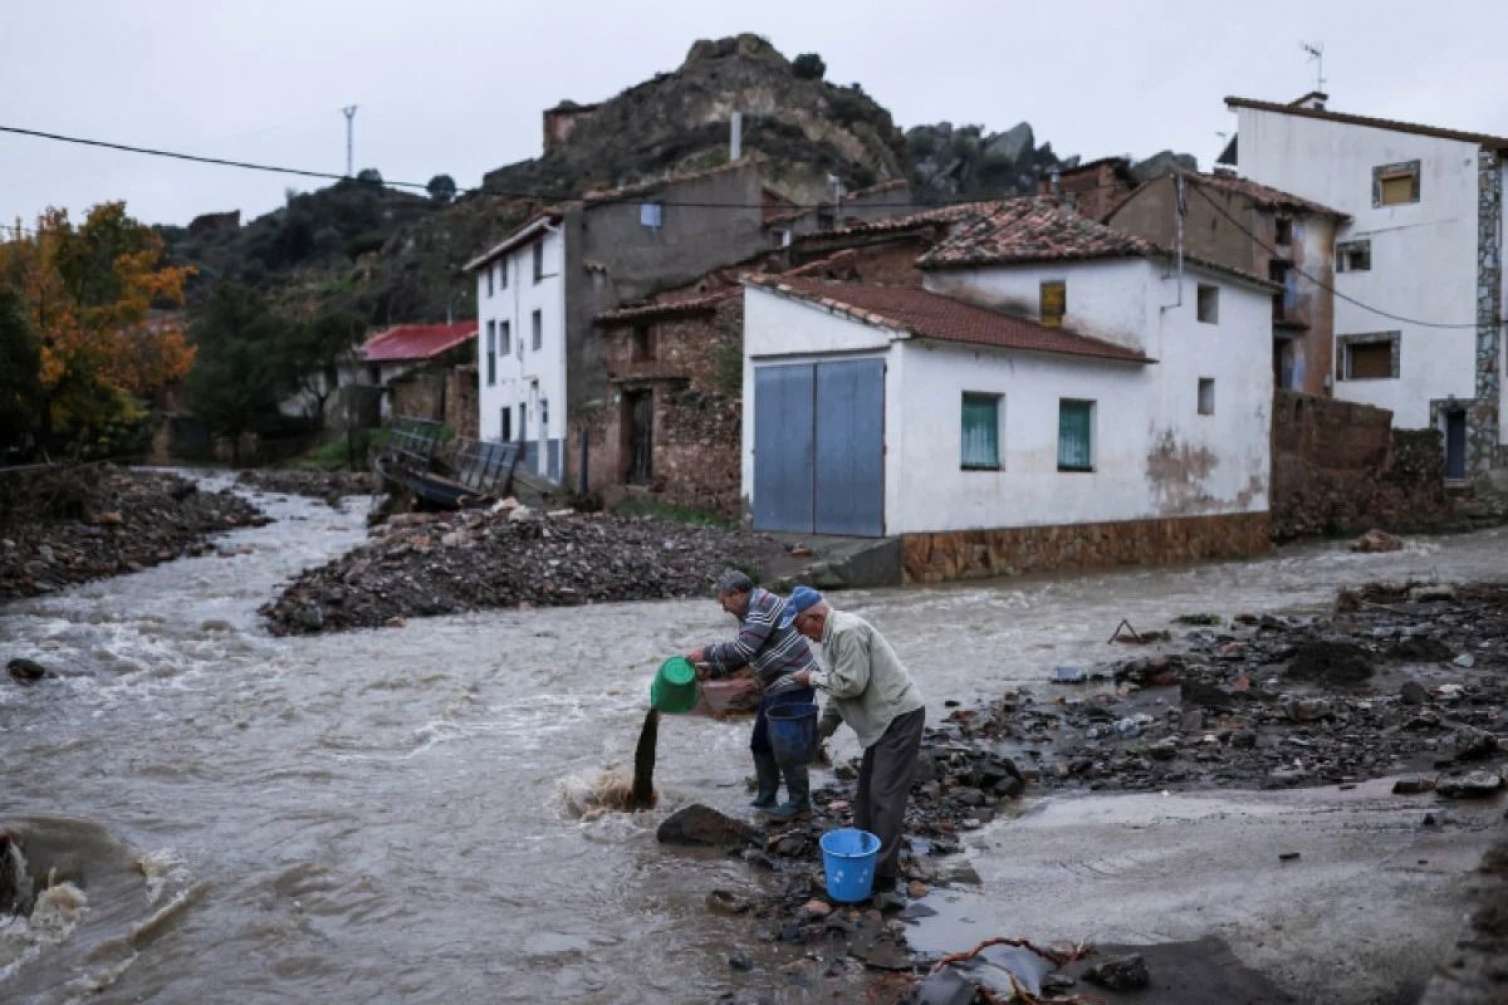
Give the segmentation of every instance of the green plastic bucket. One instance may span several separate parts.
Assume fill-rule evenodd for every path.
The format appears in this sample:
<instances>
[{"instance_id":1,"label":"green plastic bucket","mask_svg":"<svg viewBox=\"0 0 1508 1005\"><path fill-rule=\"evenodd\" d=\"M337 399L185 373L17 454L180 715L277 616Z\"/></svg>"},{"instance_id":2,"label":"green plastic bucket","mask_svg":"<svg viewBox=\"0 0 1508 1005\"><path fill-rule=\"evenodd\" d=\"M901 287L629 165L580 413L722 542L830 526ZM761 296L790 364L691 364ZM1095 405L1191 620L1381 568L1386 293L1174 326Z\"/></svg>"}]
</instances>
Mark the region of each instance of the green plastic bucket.
<instances>
[{"instance_id":1,"label":"green plastic bucket","mask_svg":"<svg viewBox=\"0 0 1508 1005\"><path fill-rule=\"evenodd\" d=\"M695 669L690 661L683 657L677 656L666 660L660 667L651 685L650 692L651 706L665 714L682 714L690 711L697 704L698 694Z\"/></svg>"}]
</instances>

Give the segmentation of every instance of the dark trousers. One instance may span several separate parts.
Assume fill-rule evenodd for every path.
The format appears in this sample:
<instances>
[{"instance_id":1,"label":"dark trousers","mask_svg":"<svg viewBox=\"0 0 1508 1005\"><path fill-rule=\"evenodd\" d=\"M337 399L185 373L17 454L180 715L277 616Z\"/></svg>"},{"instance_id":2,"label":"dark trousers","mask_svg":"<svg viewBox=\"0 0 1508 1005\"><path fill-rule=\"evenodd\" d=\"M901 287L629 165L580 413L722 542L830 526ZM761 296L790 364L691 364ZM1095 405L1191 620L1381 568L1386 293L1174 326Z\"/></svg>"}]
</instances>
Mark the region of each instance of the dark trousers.
<instances>
[{"instance_id":1,"label":"dark trousers","mask_svg":"<svg viewBox=\"0 0 1508 1005\"><path fill-rule=\"evenodd\" d=\"M758 706L750 746L755 755L773 753L768 734L769 729L766 714L770 708L792 704L811 704L815 697L815 690L810 687L786 690L763 698Z\"/></svg>"},{"instance_id":2,"label":"dark trousers","mask_svg":"<svg viewBox=\"0 0 1508 1005\"><path fill-rule=\"evenodd\" d=\"M880 739L863 752L853 810L855 826L875 834L882 842L876 869L876 877L893 878L897 876L899 855L907 801L914 774L925 721L925 709L918 709L895 718Z\"/></svg>"}]
</instances>

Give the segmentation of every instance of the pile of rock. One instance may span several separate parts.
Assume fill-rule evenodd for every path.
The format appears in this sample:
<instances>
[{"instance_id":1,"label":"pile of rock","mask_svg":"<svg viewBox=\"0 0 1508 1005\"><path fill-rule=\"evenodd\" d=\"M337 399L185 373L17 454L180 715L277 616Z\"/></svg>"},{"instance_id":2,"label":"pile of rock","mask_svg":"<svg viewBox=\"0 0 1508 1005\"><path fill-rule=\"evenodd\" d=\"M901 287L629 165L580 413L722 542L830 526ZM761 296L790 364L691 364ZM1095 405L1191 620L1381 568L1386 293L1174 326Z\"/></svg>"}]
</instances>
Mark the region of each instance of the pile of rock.
<instances>
[{"instance_id":1,"label":"pile of rock","mask_svg":"<svg viewBox=\"0 0 1508 1005\"><path fill-rule=\"evenodd\" d=\"M560 510L542 513L508 499L487 510L398 514L375 529L372 541L323 566L303 572L261 611L277 634L305 633L400 624L406 618L521 605L552 606L679 597L707 593L718 571L729 565L756 569L769 555L784 555L777 542L739 532L662 521Z\"/></svg>"},{"instance_id":2,"label":"pile of rock","mask_svg":"<svg viewBox=\"0 0 1508 1005\"><path fill-rule=\"evenodd\" d=\"M1119 660L1060 677L1065 683L1083 681L1088 686L1047 701L1014 689L985 709L956 711L928 736L929 749L991 749L1019 764L1027 782L1048 788L1157 789L1345 784L1408 771L1430 775L1429 789L1458 798L1491 792L1500 777L1496 768L1508 747L1508 588L1495 585L1460 587L1413 584L1404 586L1374 586L1342 594L1333 618L1237 618L1228 627L1199 629L1184 636L1183 652Z\"/></svg>"},{"instance_id":3,"label":"pile of rock","mask_svg":"<svg viewBox=\"0 0 1508 1005\"><path fill-rule=\"evenodd\" d=\"M240 484L259 491L318 498L334 503L344 496L376 494L379 490L378 480L374 473L361 471L328 471L313 469L253 469L240 472L237 479Z\"/></svg>"},{"instance_id":4,"label":"pile of rock","mask_svg":"<svg viewBox=\"0 0 1508 1005\"><path fill-rule=\"evenodd\" d=\"M194 482L174 474L98 464L45 468L7 477L0 491L0 601L49 593L71 584L133 571L183 556L206 553L210 535L233 528L266 524L269 520L248 502L229 491L205 492Z\"/></svg>"}]
</instances>

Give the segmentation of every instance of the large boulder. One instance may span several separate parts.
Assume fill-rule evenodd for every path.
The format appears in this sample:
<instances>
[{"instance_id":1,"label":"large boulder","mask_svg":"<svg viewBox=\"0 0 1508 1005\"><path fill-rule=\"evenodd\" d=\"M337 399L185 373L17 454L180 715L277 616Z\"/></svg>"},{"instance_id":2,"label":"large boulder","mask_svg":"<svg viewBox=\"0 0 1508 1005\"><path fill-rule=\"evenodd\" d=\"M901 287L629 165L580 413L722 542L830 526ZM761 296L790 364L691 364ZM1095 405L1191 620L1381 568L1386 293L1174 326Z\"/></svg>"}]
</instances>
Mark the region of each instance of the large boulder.
<instances>
[{"instance_id":1,"label":"large boulder","mask_svg":"<svg viewBox=\"0 0 1508 1005\"><path fill-rule=\"evenodd\" d=\"M681 846L724 847L761 843L761 834L752 827L701 804L693 804L676 811L661 823L657 831L657 839L662 843Z\"/></svg>"}]
</instances>

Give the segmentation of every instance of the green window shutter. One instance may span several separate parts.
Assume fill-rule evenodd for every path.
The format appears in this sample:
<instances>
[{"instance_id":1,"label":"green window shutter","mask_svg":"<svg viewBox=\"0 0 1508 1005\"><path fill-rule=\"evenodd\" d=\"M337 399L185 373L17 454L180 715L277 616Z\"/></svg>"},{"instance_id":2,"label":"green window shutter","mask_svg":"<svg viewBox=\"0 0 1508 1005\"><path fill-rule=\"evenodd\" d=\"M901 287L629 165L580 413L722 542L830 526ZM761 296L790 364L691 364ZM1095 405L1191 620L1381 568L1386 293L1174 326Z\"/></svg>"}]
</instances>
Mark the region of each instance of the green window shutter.
<instances>
[{"instance_id":1,"label":"green window shutter","mask_svg":"<svg viewBox=\"0 0 1508 1005\"><path fill-rule=\"evenodd\" d=\"M1061 470L1086 471L1092 469L1092 402L1060 400L1058 465Z\"/></svg>"},{"instance_id":2,"label":"green window shutter","mask_svg":"<svg viewBox=\"0 0 1508 1005\"><path fill-rule=\"evenodd\" d=\"M999 397L991 395L964 394L962 401L961 434L961 465L965 468L999 468L999 426L998 419Z\"/></svg>"}]
</instances>

